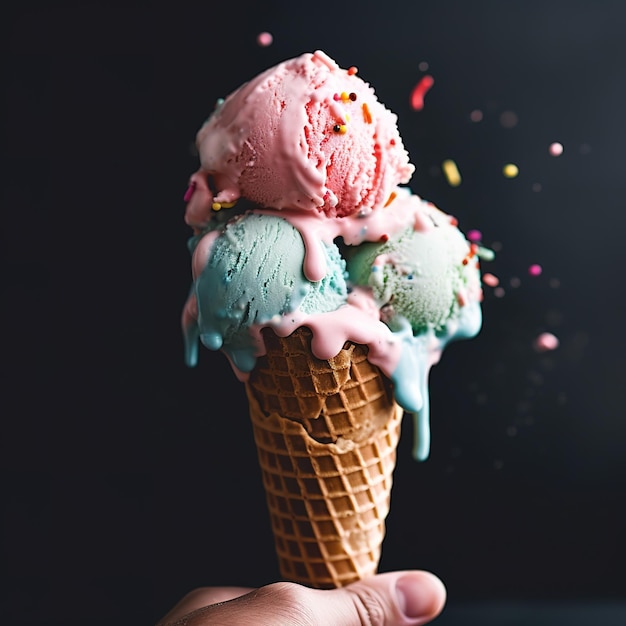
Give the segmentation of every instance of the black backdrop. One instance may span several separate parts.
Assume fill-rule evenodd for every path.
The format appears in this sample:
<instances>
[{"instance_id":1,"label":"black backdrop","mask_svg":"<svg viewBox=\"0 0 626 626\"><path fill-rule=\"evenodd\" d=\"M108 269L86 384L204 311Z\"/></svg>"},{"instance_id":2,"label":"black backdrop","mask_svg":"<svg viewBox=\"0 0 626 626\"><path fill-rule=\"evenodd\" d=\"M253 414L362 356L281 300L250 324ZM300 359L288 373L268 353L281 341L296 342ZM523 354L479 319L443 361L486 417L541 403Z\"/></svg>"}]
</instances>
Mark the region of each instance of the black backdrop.
<instances>
[{"instance_id":1,"label":"black backdrop","mask_svg":"<svg viewBox=\"0 0 626 626\"><path fill-rule=\"evenodd\" d=\"M265 68L291 56L321 48L346 68L353 64L399 118L399 127L417 170L411 187L458 218L463 229L478 228L499 254L482 268L498 276L502 292L486 287L483 330L478 339L451 346L431 374L432 457L422 465L410 458L411 423L405 420L381 569L420 567L434 571L448 584L449 602L619 600L624 595L626 546L623 508L626 477L624 402L625 347L620 325L624 317L624 191L626 11L621 2L399 2L321 2L315 13L278 1L180 4L158 9L133 2L114 8L104 3L23 3L19 9L4 8L2 266L3 359L2 474L2 564L6 571L4 624L152 623L189 590L200 585L259 585L279 578L242 388L221 355L203 351L196 370L184 367L178 317L190 283L182 195L197 164L192 148L194 135L216 100ZM411 110L409 93L426 70L436 79L423 111ZM456 160L464 180L458 188L449 186L439 166L446 157ZM540 353L533 349L533 338L546 330L560 338L558 350ZM275 43L263 48L255 40L260 31L271 31ZM519 166L517 179L501 175L507 161ZM561 157L550 156L548 146L556 140L565 146ZM538 277L527 274L535 262L544 270ZM475 109L484 115L479 123L469 118Z\"/></svg>"}]
</instances>

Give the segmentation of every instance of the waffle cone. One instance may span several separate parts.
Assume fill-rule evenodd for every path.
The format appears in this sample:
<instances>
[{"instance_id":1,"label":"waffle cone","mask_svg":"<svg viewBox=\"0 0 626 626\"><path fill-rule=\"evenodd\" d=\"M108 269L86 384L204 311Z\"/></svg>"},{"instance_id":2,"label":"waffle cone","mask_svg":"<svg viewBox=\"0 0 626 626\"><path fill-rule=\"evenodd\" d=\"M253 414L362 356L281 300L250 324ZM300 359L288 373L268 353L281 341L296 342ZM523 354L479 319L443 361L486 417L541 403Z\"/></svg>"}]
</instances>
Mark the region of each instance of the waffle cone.
<instances>
[{"instance_id":1,"label":"waffle cone","mask_svg":"<svg viewBox=\"0 0 626 626\"><path fill-rule=\"evenodd\" d=\"M320 588L339 587L376 573L385 531L402 411L394 401L391 384L367 359L367 346L347 343L336 357L327 361L317 359L310 350L311 331L302 327L286 338L277 337L270 329L263 331L267 354L259 360L246 385L253 428L281 574L286 579Z\"/></svg>"}]
</instances>

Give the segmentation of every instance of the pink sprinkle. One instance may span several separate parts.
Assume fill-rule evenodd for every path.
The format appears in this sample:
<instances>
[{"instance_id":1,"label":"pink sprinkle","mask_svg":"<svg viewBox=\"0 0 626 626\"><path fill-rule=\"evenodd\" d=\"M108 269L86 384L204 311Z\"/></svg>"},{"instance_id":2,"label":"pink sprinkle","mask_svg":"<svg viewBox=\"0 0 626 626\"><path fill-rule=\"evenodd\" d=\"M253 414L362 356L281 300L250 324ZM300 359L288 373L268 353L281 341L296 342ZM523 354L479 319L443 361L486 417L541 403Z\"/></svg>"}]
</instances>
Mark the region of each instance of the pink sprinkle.
<instances>
[{"instance_id":1,"label":"pink sprinkle","mask_svg":"<svg viewBox=\"0 0 626 626\"><path fill-rule=\"evenodd\" d=\"M470 120L473 122L480 122L483 118L483 112L477 109L473 110L470 114Z\"/></svg>"},{"instance_id":2,"label":"pink sprinkle","mask_svg":"<svg viewBox=\"0 0 626 626\"><path fill-rule=\"evenodd\" d=\"M534 349L538 352L542 352L549 351L556 349L559 345L559 341L557 337L551 333L547 332L542 333L534 340L533 345Z\"/></svg>"},{"instance_id":3,"label":"pink sprinkle","mask_svg":"<svg viewBox=\"0 0 626 626\"><path fill-rule=\"evenodd\" d=\"M261 32L257 37L257 42L259 46L265 47L270 46L273 42L273 36L268 32Z\"/></svg>"},{"instance_id":4,"label":"pink sprinkle","mask_svg":"<svg viewBox=\"0 0 626 626\"><path fill-rule=\"evenodd\" d=\"M424 98L426 94L434 84L434 80L432 76L428 75L424 75L413 89L411 96L411 107L415 110L422 110L424 106Z\"/></svg>"},{"instance_id":5,"label":"pink sprinkle","mask_svg":"<svg viewBox=\"0 0 626 626\"><path fill-rule=\"evenodd\" d=\"M191 182L188 187L184 195L183 199L185 203L189 202L194 192L196 187L196 183L195 182Z\"/></svg>"},{"instance_id":6,"label":"pink sprinkle","mask_svg":"<svg viewBox=\"0 0 626 626\"><path fill-rule=\"evenodd\" d=\"M550 145L549 150L550 155L555 156L560 156L563 152L564 149L562 144L557 142L555 142Z\"/></svg>"},{"instance_id":7,"label":"pink sprinkle","mask_svg":"<svg viewBox=\"0 0 626 626\"><path fill-rule=\"evenodd\" d=\"M490 273L487 273L482 276L482 279L483 283L491 287L497 287L499 283L499 279L494 275Z\"/></svg>"},{"instance_id":8,"label":"pink sprinkle","mask_svg":"<svg viewBox=\"0 0 626 626\"><path fill-rule=\"evenodd\" d=\"M505 293L505 290L501 287L496 287L494 290L494 295L499 298L500 298L504 297Z\"/></svg>"},{"instance_id":9,"label":"pink sprinkle","mask_svg":"<svg viewBox=\"0 0 626 626\"><path fill-rule=\"evenodd\" d=\"M482 235L481 231L474 229L467 231L467 239L470 241L474 242L478 242L482 240Z\"/></svg>"},{"instance_id":10,"label":"pink sprinkle","mask_svg":"<svg viewBox=\"0 0 626 626\"><path fill-rule=\"evenodd\" d=\"M529 267L528 271L531 276L539 276L542 272L542 268L539 264L534 264Z\"/></svg>"}]
</instances>

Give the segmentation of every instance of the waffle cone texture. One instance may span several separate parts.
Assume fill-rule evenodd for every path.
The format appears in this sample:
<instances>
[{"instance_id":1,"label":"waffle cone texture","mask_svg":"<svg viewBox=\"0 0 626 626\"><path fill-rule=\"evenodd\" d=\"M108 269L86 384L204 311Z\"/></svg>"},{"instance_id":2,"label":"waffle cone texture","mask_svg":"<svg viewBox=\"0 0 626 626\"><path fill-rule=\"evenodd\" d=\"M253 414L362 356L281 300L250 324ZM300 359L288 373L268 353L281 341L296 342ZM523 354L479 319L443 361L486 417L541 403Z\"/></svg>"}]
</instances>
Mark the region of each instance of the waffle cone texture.
<instances>
[{"instance_id":1,"label":"waffle cone texture","mask_svg":"<svg viewBox=\"0 0 626 626\"><path fill-rule=\"evenodd\" d=\"M367 358L367 347L349 342L335 358L326 361L318 359L310 352L311 331L301 327L288 337L280 338L267 328L263 333L267 354L259 359L246 385L253 428L281 574L286 579L319 588L339 587L376 573L385 531L402 411L394 401L391 383Z\"/></svg>"}]
</instances>

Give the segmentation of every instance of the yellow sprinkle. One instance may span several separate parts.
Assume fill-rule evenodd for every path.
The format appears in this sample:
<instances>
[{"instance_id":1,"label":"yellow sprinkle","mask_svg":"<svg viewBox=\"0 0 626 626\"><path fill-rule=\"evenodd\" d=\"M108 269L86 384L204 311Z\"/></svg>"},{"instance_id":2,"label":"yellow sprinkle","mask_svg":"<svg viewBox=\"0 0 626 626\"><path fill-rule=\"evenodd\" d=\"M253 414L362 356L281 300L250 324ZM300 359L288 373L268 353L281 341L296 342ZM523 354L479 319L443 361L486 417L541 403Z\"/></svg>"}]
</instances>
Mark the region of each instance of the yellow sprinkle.
<instances>
[{"instance_id":1,"label":"yellow sprinkle","mask_svg":"<svg viewBox=\"0 0 626 626\"><path fill-rule=\"evenodd\" d=\"M345 134L347 131L347 126L344 124L340 124L342 125L338 125L338 130L339 134Z\"/></svg>"},{"instance_id":2,"label":"yellow sprinkle","mask_svg":"<svg viewBox=\"0 0 626 626\"><path fill-rule=\"evenodd\" d=\"M214 211L218 211L222 209L226 209L231 208L236 204L236 199L235 201L229 202L213 202L212 204L212 208Z\"/></svg>"},{"instance_id":3,"label":"yellow sprinkle","mask_svg":"<svg viewBox=\"0 0 626 626\"><path fill-rule=\"evenodd\" d=\"M515 164L509 163L510 164L506 164L503 168L503 175L508 178L514 178L519 175L519 170L517 166Z\"/></svg>"},{"instance_id":4,"label":"yellow sprinkle","mask_svg":"<svg viewBox=\"0 0 626 626\"><path fill-rule=\"evenodd\" d=\"M442 166L443 171L448 183L453 187L459 186L461 182L461 176L455 161L448 159L443 161Z\"/></svg>"},{"instance_id":5,"label":"yellow sprinkle","mask_svg":"<svg viewBox=\"0 0 626 626\"><path fill-rule=\"evenodd\" d=\"M348 93L344 92L343 91L340 95L341 100L345 102L345 101L349 100L349 96Z\"/></svg>"},{"instance_id":6,"label":"yellow sprinkle","mask_svg":"<svg viewBox=\"0 0 626 626\"><path fill-rule=\"evenodd\" d=\"M369 124L373 123L372 122L372 118L371 113L367 104L368 103L363 103L362 108L365 122Z\"/></svg>"}]
</instances>

